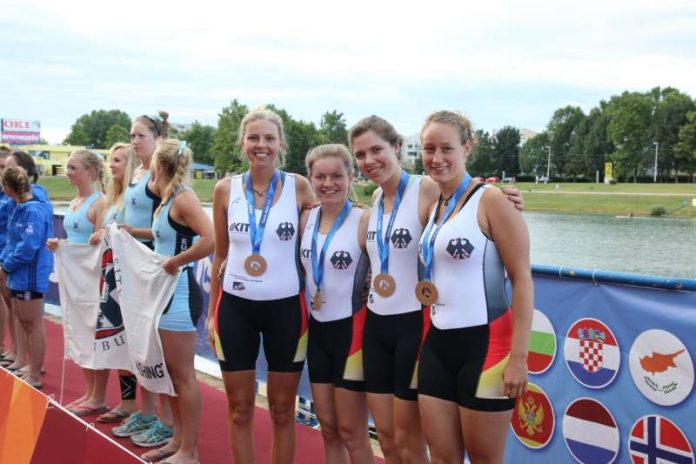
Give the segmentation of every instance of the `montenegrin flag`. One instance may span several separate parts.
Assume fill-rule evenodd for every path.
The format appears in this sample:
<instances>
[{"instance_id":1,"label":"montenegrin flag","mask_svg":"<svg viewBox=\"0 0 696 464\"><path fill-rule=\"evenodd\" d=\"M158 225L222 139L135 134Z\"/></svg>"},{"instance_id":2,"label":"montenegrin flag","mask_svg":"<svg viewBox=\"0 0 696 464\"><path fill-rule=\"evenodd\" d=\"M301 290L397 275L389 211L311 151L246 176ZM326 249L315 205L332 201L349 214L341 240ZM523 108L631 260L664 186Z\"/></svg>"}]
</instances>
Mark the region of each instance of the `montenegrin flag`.
<instances>
[{"instance_id":1,"label":"montenegrin flag","mask_svg":"<svg viewBox=\"0 0 696 464\"><path fill-rule=\"evenodd\" d=\"M550 441L552 437L555 425L555 420L553 408L547 395L540 387L532 383L529 383L527 392L517 398L511 421L511 427L514 434L522 444L531 449L539 449L545 447Z\"/></svg>"}]
</instances>

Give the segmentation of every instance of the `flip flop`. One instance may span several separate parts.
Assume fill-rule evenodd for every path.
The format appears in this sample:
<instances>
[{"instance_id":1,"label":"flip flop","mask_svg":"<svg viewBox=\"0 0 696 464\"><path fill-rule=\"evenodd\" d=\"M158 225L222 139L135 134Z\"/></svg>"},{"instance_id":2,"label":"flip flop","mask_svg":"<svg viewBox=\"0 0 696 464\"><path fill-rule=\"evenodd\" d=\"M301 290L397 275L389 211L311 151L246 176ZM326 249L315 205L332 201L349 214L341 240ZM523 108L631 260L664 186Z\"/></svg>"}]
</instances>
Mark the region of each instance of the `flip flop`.
<instances>
[{"instance_id":1,"label":"flip flop","mask_svg":"<svg viewBox=\"0 0 696 464\"><path fill-rule=\"evenodd\" d=\"M69 411L76 408L84 402L87 400L85 399L81 400L75 400L68 404L63 407Z\"/></svg>"},{"instance_id":2,"label":"flip flop","mask_svg":"<svg viewBox=\"0 0 696 464\"><path fill-rule=\"evenodd\" d=\"M68 411L78 417L82 417L87 416L104 413L110 410L109 409L108 406L96 407L91 407L80 405Z\"/></svg>"},{"instance_id":3,"label":"flip flop","mask_svg":"<svg viewBox=\"0 0 696 464\"><path fill-rule=\"evenodd\" d=\"M176 450L163 450L163 448L157 448L159 449L152 450L148 452L141 455L140 456L141 459L147 462L155 462L159 463L163 460L174 455L176 452Z\"/></svg>"},{"instance_id":4,"label":"flip flop","mask_svg":"<svg viewBox=\"0 0 696 464\"><path fill-rule=\"evenodd\" d=\"M106 412L100 415L96 420L97 422L102 423L113 423L120 422L124 419L128 418L132 413L115 409Z\"/></svg>"}]
</instances>

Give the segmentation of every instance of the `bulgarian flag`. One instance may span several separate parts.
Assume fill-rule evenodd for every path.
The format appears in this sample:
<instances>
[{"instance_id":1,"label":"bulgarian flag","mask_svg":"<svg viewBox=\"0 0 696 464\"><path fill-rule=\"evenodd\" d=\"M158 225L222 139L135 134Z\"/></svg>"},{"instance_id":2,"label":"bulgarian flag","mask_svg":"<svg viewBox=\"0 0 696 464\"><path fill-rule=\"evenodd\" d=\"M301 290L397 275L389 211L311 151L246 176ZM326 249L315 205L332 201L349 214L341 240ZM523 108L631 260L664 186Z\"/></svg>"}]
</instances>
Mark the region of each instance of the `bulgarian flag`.
<instances>
[{"instance_id":1,"label":"bulgarian flag","mask_svg":"<svg viewBox=\"0 0 696 464\"><path fill-rule=\"evenodd\" d=\"M551 365L555 357L557 346L554 328L546 315L537 309L535 309L533 315L532 330L530 336L530 340L528 358L528 368L530 373L535 374L539 374L545 372Z\"/></svg>"}]
</instances>

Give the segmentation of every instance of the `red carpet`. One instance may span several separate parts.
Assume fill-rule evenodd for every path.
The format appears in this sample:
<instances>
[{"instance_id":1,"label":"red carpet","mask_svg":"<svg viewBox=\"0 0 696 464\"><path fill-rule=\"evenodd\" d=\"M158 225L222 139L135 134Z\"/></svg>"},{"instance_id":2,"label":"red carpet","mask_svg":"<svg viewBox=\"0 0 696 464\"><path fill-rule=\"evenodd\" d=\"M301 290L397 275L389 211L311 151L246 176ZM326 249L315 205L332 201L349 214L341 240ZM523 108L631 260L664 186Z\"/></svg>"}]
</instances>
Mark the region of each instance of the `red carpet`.
<instances>
[{"instance_id":1,"label":"red carpet","mask_svg":"<svg viewBox=\"0 0 696 464\"><path fill-rule=\"evenodd\" d=\"M205 464L232 463L232 458L229 445L226 398L223 391L199 382L202 400L202 421L199 444L201 462ZM46 320L47 344L45 367L46 373L43 379L43 392L60 400L60 379L62 367L63 335L62 325ZM296 463L314 463L323 461L323 449L320 431L296 424L297 450ZM257 462L261 463L270 462L271 444L271 423L267 410L257 407L254 423L254 432L256 447ZM62 404L66 405L83 393L83 379L79 368L71 361L67 361ZM115 405L119 398L118 376L113 372L109 380L107 396L109 406ZM129 439L115 439L121 444L139 455L148 450L136 447ZM110 430L115 424L95 424L98 428L111 437ZM90 416L83 419L89 422L95 420L97 416Z\"/></svg>"}]
</instances>

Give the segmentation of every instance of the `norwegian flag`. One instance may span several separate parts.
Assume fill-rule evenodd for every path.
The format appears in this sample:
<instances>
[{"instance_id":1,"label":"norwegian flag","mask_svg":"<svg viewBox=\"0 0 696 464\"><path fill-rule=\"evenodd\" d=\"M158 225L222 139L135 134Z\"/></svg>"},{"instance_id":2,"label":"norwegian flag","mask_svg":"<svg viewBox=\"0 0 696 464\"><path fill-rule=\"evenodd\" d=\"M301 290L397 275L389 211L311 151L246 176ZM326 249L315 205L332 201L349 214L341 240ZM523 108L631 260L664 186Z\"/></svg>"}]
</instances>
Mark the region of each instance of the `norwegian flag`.
<instances>
[{"instance_id":1,"label":"norwegian flag","mask_svg":"<svg viewBox=\"0 0 696 464\"><path fill-rule=\"evenodd\" d=\"M592 373L599 371L602 367L603 357L603 343L591 340L580 340L580 349L579 356L582 362L582 367L589 372Z\"/></svg>"},{"instance_id":2,"label":"norwegian flag","mask_svg":"<svg viewBox=\"0 0 696 464\"><path fill-rule=\"evenodd\" d=\"M633 464L640 464L671 463L678 464L694 464L694 455L691 447L683 432L671 421L661 416L648 415L642 417L636 422L631 430L629 445L629 451Z\"/></svg>"}]
</instances>

